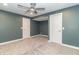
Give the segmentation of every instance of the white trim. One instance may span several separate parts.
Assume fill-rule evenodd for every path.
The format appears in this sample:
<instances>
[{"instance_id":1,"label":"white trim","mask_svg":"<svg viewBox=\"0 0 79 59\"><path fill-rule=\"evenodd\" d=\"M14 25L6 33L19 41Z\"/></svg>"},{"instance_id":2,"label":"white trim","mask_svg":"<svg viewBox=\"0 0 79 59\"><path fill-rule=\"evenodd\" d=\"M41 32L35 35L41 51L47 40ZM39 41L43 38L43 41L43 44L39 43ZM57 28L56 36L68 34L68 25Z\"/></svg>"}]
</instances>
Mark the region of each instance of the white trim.
<instances>
[{"instance_id":1,"label":"white trim","mask_svg":"<svg viewBox=\"0 0 79 59\"><path fill-rule=\"evenodd\" d=\"M79 47L74 46L62 43L62 44L57 43L58 44L62 46L63 46L75 49L79 50ZM50 43L53 41L48 40L49 44ZM55 43L57 42L53 42Z\"/></svg>"},{"instance_id":2,"label":"white trim","mask_svg":"<svg viewBox=\"0 0 79 59\"><path fill-rule=\"evenodd\" d=\"M40 34L35 35L31 36L31 38L34 37L40 36Z\"/></svg>"},{"instance_id":3,"label":"white trim","mask_svg":"<svg viewBox=\"0 0 79 59\"><path fill-rule=\"evenodd\" d=\"M79 47L77 47L70 45L66 44L62 44L60 45L64 46L75 49L79 50Z\"/></svg>"},{"instance_id":4,"label":"white trim","mask_svg":"<svg viewBox=\"0 0 79 59\"><path fill-rule=\"evenodd\" d=\"M23 17L22 20L22 27L21 28L23 33L22 37L23 35L23 39L26 38L30 37L30 19Z\"/></svg>"},{"instance_id":5,"label":"white trim","mask_svg":"<svg viewBox=\"0 0 79 59\"><path fill-rule=\"evenodd\" d=\"M62 46L63 46L75 49L79 50L79 47L74 46L62 43L61 44L57 43L58 44ZM47 41L50 43L53 41L49 40ZM54 43L56 43L55 41Z\"/></svg>"},{"instance_id":6,"label":"white trim","mask_svg":"<svg viewBox=\"0 0 79 59\"><path fill-rule=\"evenodd\" d=\"M20 39L18 39L6 42L0 43L0 45L3 45L15 42L22 40L24 40L22 38Z\"/></svg>"},{"instance_id":7,"label":"white trim","mask_svg":"<svg viewBox=\"0 0 79 59\"><path fill-rule=\"evenodd\" d=\"M34 37L41 36L48 37L48 35L38 34L30 37Z\"/></svg>"},{"instance_id":8,"label":"white trim","mask_svg":"<svg viewBox=\"0 0 79 59\"><path fill-rule=\"evenodd\" d=\"M49 19L50 17L49 22L49 39L50 41L48 42L55 42L61 44L62 44L62 13L58 13L54 14L50 15Z\"/></svg>"},{"instance_id":9,"label":"white trim","mask_svg":"<svg viewBox=\"0 0 79 59\"><path fill-rule=\"evenodd\" d=\"M0 43L0 45L3 45L15 42L20 41L27 38L26 36L26 38L22 38L10 41L6 42ZM32 37L27 37L30 38Z\"/></svg>"},{"instance_id":10,"label":"white trim","mask_svg":"<svg viewBox=\"0 0 79 59\"><path fill-rule=\"evenodd\" d=\"M48 35L46 35L40 34L40 36L48 37Z\"/></svg>"},{"instance_id":11,"label":"white trim","mask_svg":"<svg viewBox=\"0 0 79 59\"><path fill-rule=\"evenodd\" d=\"M19 39L18 39L6 42L0 43L0 45L3 45L15 42L23 40L25 38L21 38ZM39 35L35 35L27 38L30 38L38 36L47 36L45 35L37 34Z\"/></svg>"}]
</instances>

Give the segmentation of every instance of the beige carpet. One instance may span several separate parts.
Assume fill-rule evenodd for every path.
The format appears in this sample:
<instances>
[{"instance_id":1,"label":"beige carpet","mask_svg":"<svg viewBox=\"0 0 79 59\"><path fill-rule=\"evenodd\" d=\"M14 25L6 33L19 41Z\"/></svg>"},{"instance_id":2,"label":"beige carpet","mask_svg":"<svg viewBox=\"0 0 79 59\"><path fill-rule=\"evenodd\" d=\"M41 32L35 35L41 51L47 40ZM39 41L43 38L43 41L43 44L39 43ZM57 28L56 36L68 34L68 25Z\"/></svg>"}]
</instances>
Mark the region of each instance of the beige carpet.
<instances>
[{"instance_id":1,"label":"beige carpet","mask_svg":"<svg viewBox=\"0 0 79 59\"><path fill-rule=\"evenodd\" d=\"M62 46L55 43L50 43L48 42L48 38L47 37L39 36L37 37L35 37L21 40L21 41L14 42L9 44L3 45L0 46L0 54L3 55L78 55L79 54L79 50L74 49Z\"/></svg>"}]
</instances>

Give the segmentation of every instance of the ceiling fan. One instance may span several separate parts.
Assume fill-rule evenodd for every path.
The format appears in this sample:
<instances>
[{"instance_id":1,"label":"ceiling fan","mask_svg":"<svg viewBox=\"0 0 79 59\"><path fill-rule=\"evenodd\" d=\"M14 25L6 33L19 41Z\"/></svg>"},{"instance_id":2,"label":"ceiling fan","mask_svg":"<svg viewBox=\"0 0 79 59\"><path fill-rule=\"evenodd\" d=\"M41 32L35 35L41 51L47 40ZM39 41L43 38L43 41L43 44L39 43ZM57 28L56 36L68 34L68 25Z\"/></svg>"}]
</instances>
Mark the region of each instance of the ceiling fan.
<instances>
[{"instance_id":1,"label":"ceiling fan","mask_svg":"<svg viewBox=\"0 0 79 59\"><path fill-rule=\"evenodd\" d=\"M30 7L28 7L18 4L18 7L22 8L26 10L25 13L25 14L36 15L38 14L38 11L44 11L46 9L44 8L36 8L36 3L30 3Z\"/></svg>"}]
</instances>

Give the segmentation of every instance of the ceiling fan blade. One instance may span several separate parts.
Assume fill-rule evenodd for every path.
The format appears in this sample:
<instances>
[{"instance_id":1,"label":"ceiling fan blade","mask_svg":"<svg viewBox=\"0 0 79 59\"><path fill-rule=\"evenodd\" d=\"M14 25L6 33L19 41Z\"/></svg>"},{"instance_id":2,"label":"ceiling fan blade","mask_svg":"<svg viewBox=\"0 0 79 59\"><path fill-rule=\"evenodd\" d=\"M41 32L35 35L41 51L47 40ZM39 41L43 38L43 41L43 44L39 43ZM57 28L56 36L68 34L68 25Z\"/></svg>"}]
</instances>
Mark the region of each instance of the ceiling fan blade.
<instances>
[{"instance_id":1,"label":"ceiling fan blade","mask_svg":"<svg viewBox=\"0 0 79 59\"><path fill-rule=\"evenodd\" d=\"M45 8L36 8L37 11L41 11L45 10Z\"/></svg>"},{"instance_id":2,"label":"ceiling fan blade","mask_svg":"<svg viewBox=\"0 0 79 59\"><path fill-rule=\"evenodd\" d=\"M18 7L25 9L29 9L30 8L22 5L20 5L18 3Z\"/></svg>"}]
</instances>

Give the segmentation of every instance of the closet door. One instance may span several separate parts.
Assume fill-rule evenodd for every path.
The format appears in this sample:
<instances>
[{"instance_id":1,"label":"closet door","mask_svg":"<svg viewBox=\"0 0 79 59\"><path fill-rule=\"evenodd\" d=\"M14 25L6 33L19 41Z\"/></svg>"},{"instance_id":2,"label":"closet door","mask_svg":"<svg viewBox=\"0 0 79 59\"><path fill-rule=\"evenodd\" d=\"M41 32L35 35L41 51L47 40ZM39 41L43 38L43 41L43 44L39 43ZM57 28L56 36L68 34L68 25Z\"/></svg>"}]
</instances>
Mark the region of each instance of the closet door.
<instances>
[{"instance_id":1,"label":"closet door","mask_svg":"<svg viewBox=\"0 0 79 59\"><path fill-rule=\"evenodd\" d=\"M23 28L22 26L23 32L23 38L29 38L30 36L30 19L26 18L23 17Z\"/></svg>"},{"instance_id":2,"label":"closet door","mask_svg":"<svg viewBox=\"0 0 79 59\"><path fill-rule=\"evenodd\" d=\"M50 27L49 34L49 38L50 42L54 42L60 44L62 44L62 13L60 13L56 14L50 15L49 24L49 29Z\"/></svg>"}]
</instances>

